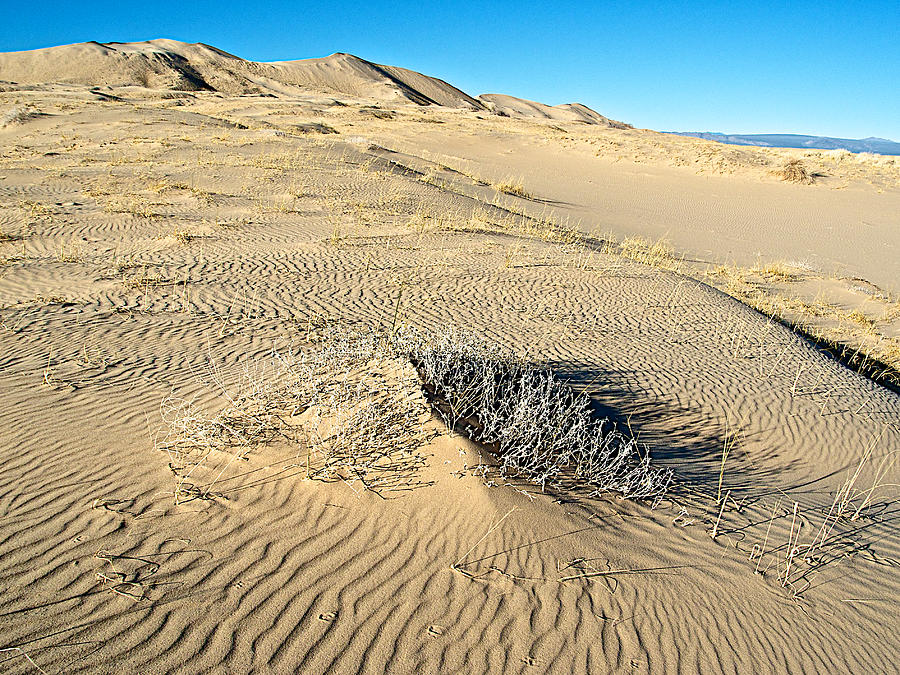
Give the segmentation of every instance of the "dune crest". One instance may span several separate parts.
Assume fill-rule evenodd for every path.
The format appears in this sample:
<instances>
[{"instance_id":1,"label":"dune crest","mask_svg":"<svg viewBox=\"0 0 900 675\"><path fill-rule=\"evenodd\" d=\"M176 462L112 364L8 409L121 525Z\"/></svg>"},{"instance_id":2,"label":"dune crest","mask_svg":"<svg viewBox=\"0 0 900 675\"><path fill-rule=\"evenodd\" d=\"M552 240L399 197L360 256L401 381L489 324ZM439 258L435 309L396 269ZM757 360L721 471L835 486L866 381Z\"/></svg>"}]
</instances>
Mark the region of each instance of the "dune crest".
<instances>
[{"instance_id":1,"label":"dune crest","mask_svg":"<svg viewBox=\"0 0 900 675\"><path fill-rule=\"evenodd\" d=\"M460 108L484 109L483 104L447 83L409 70L375 64L349 54L339 53L323 58L265 63L249 61L202 43L191 44L169 39L157 39L144 42L126 43L104 43L90 42L0 55L0 78L22 84L57 82L103 86L141 86L150 88L193 91L206 90L230 94L296 94L307 89L381 100Z\"/></svg>"},{"instance_id":2,"label":"dune crest","mask_svg":"<svg viewBox=\"0 0 900 675\"><path fill-rule=\"evenodd\" d=\"M613 120L580 103L571 103L554 106L502 94L483 94L478 97L486 103L491 110L506 116L518 118L531 118L592 124L599 124L621 129L631 128L630 125Z\"/></svg>"},{"instance_id":3,"label":"dune crest","mask_svg":"<svg viewBox=\"0 0 900 675\"><path fill-rule=\"evenodd\" d=\"M344 95L390 103L410 103L495 112L504 116L580 122L628 128L624 123L614 121L581 104L576 103L553 106L500 94L485 94L476 98L440 79L404 68L377 64L347 53L336 53L326 57L265 63L246 60L207 44L182 42L168 38L126 43L114 42L107 43L89 42L28 51L0 53L0 79L26 85L44 84L49 82L116 87L134 86L181 91L215 91L227 94L256 94L295 95L309 90Z\"/></svg>"}]
</instances>

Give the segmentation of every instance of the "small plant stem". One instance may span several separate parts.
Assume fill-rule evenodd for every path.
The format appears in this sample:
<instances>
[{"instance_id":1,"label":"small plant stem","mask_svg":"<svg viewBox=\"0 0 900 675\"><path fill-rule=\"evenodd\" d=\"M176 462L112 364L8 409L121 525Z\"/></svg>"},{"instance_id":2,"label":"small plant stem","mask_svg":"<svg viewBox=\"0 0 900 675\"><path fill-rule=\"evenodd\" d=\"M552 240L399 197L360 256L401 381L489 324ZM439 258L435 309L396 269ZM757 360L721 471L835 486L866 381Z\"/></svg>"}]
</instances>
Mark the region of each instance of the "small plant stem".
<instances>
[{"instance_id":1,"label":"small plant stem","mask_svg":"<svg viewBox=\"0 0 900 675\"><path fill-rule=\"evenodd\" d=\"M725 494L725 498L721 500L721 505L719 513L711 535L714 540L718 533L718 527L724 511L724 509L727 503L727 500L730 494L730 490Z\"/></svg>"},{"instance_id":2,"label":"small plant stem","mask_svg":"<svg viewBox=\"0 0 900 675\"><path fill-rule=\"evenodd\" d=\"M488 531L453 564L451 565L451 569L455 569L458 568L465 558L483 541L495 530L499 527L506 518L517 509L517 507L513 507L495 524L488 529Z\"/></svg>"},{"instance_id":3,"label":"small plant stem","mask_svg":"<svg viewBox=\"0 0 900 675\"><path fill-rule=\"evenodd\" d=\"M794 532L798 510L799 502L794 502L793 515L786 559L786 568L782 586L784 587L787 585L790 573L790 569L794 554Z\"/></svg>"},{"instance_id":4,"label":"small plant stem","mask_svg":"<svg viewBox=\"0 0 900 675\"><path fill-rule=\"evenodd\" d=\"M765 549L767 544L772 523L774 521L778 506L778 501L776 500L773 510L772 515L767 526L766 534L764 540L756 566L755 571L756 574L759 574L759 568L762 559L765 553Z\"/></svg>"}]
</instances>

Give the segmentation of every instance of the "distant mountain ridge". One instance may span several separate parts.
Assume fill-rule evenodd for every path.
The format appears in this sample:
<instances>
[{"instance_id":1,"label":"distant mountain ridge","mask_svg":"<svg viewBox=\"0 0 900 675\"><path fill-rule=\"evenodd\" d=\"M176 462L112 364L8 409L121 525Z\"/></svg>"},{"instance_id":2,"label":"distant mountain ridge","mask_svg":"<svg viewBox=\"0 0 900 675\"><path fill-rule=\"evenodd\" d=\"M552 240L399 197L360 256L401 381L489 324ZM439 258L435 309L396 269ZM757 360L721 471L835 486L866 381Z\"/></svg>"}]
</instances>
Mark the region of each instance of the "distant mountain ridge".
<instances>
[{"instance_id":1,"label":"distant mountain ridge","mask_svg":"<svg viewBox=\"0 0 900 675\"><path fill-rule=\"evenodd\" d=\"M27 86L57 83L115 87L137 86L152 89L183 91L214 91L234 95L248 94L295 95L309 90L391 103L410 103L489 112L510 117L565 121L625 128L629 126L612 120L578 103L552 106L497 94L474 97L440 79L403 68L377 64L347 53L338 53L322 58L274 62L252 62L203 43L187 43L167 38L140 42L88 42L27 51L0 53L0 80Z\"/></svg>"},{"instance_id":2,"label":"distant mountain ridge","mask_svg":"<svg viewBox=\"0 0 900 675\"><path fill-rule=\"evenodd\" d=\"M679 135L700 138L728 144L764 147L803 148L818 149L841 149L856 153L863 152L886 155L900 155L900 143L886 139L871 137L860 139L849 139L830 137L792 134L726 134L715 132L667 132Z\"/></svg>"}]
</instances>

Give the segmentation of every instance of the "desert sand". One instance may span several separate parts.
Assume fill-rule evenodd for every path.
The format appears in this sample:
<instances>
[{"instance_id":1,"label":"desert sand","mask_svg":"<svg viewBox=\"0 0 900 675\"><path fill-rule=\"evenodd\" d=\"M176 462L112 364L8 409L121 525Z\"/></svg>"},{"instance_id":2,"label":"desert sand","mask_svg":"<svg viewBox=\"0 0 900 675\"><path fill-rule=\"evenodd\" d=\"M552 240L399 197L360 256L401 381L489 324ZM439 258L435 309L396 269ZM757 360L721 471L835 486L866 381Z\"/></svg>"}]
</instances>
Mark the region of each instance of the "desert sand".
<instances>
[{"instance_id":1,"label":"desert sand","mask_svg":"<svg viewBox=\"0 0 900 675\"><path fill-rule=\"evenodd\" d=\"M835 152L740 148L633 128L579 105L550 106L501 95L470 96L443 81L343 54L307 61L255 64L207 46L159 40L133 44L84 44L0 56L0 672L21 673L896 672L900 661L900 533L897 518L900 435L900 165L895 158ZM468 335L554 373L649 452L652 466L674 475L665 494L631 499L564 476L543 486L502 468L503 458L442 421L413 364L357 349L352 360L334 346L349 335ZM800 182L781 180L791 159L803 168Z\"/></svg>"}]
</instances>

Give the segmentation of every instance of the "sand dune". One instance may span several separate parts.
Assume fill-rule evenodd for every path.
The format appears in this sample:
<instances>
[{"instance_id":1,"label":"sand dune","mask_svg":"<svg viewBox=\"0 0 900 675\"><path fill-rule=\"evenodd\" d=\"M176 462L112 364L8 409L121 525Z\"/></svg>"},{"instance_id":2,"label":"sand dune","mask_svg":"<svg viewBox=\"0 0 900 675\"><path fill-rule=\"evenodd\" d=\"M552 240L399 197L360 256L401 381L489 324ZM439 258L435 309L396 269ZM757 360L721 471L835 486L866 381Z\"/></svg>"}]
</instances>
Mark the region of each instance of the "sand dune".
<instances>
[{"instance_id":1,"label":"sand dune","mask_svg":"<svg viewBox=\"0 0 900 675\"><path fill-rule=\"evenodd\" d=\"M271 67L277 72L276 80L313 89L323 89L342 94L386 101L409 102L425 105L431 104L455 108L482 109L480 102L445 82L407 69L378 65L348 54L335 54L326 58L273 63ZM268 73L267 64L255 64L261 72Z\"/></svg>"},{"instance_id":2,"label":"sand dune","mask_svg":"<svg viewBox=\"0 0 900 675\"><path fill-rule=\"evenodd\" d=\"M483 104L443 81L401 68L378 65L348 54L335 54L325 58L271 63L260 63L248 61L201 43L191 44L164 39L136 43L86 43L0 55L0 78L23 84L62 82L104 86L137 86L188 91L213 90L231 94L276 92L297 94L302 90L322 91L378 100L482 109Z\"/></svg>"},{"instance_id":3,"label":"sand dune","mask_svg":"<svg viewBox=\"0 0 900 675\"><path fill-rule=\"evenodd\" d=\"M22 52L0 53L0 79L27 85L51 82L62 82L114 87L135 86L177 90L212 90L232 94L258 93L295 94L312 90L386 102L408 102L454 108L490 109L506 116L620 125L581 104L552 106L498 94L488 94L475 98L441 80L407 69L376 64L349 54L339 53L323 58L266 63L248 61L202 43L190 44L168 39L159 39L138 43L86 43Z\"/></svg>"},{"instance_id":4,"label":"sand dune","mask_svg":"<svg viewBox=\"0 0 900 675\"><path fill-rule=\"evenodd\" d=\"M478 97L487 103L491 110L511 117L544 119L549 120L582 122L588 124L601 124L618 128L629 128L628 125L610 119L581 104L576 103L553 106L501 94L483 94Z\"/></svg>"},{"instance_id":5,"label":"sand dune","mask_svg":"<svg viewBox=\"0 0 900 675\"><path fill-rule=\"evenodd\" d=\"M341 55L313 61L250 65L213 48L156 41L134 45L79 45L29 56L0 55L0 79L19 81L0 96L0 343L0 671L13 673L192 672L516 672L893 672L900 661L898 487L900 394L834 359L797 331L735 299L743 287L827 311L813 318L889 346L900 324L895 294L897 167L887 161L740 148L587 122L591 114L490 97L520 111L511 118L486 113L437 80ZM437 335L453 327L514 351L590 396L592 410L646 443L654 466L672 468L676 481L661 499L627 500L563 478L543 486L500 471L492 449L467 439L465 424L451 433L432 409L412 364L366 357L318 385L303 363L334 343L330 330L395 332L399 326ZM63 84L75 56L119 84L98 97L94 82ZM790 157L803 160L818 177L811 185L784 183L770 173ZM355 433L361 455L379 448L381 464L342 454L325 469L326 448ZM178 84L207 83L177 97L166 84L134 87L132 71ZM636 240L669 232L678 250ZM205 424L231 409L231 431ZM254 86L279 98L239 95Z\"/></svg>"}]
</instances>

